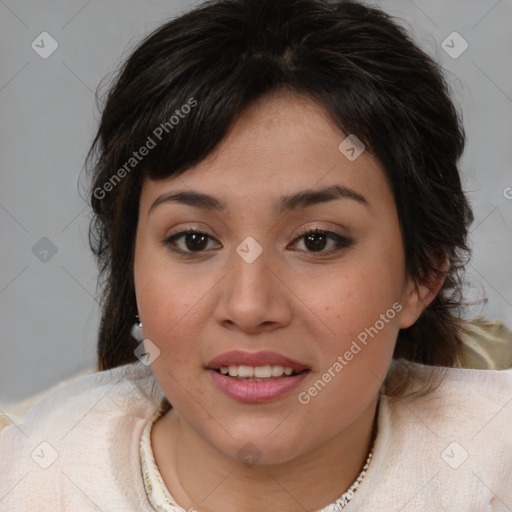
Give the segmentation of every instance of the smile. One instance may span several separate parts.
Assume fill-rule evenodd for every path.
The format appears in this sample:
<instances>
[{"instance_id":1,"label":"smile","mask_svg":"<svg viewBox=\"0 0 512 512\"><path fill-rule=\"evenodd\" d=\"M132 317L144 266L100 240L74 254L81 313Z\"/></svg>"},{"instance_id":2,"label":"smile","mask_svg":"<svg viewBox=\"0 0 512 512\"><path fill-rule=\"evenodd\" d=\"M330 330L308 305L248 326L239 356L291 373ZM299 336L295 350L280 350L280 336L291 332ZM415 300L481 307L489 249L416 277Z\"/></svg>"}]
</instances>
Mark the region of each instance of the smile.
<instances>
[{"instance_id":1,"label":"smile","mask_svg":"<svg viewBox=\"0 0 512 512\"><path fill-rule=\"evenodd\" d=\"M305 364L271 351L262 351L254 353L240 350L234 350L219 355L213 359L206 365L206 369L213 381L216 388L229 397L242 403L257 403L268 402L280 398L295 388L307 377L311 369Z\"/></svg>"}]
</instances>

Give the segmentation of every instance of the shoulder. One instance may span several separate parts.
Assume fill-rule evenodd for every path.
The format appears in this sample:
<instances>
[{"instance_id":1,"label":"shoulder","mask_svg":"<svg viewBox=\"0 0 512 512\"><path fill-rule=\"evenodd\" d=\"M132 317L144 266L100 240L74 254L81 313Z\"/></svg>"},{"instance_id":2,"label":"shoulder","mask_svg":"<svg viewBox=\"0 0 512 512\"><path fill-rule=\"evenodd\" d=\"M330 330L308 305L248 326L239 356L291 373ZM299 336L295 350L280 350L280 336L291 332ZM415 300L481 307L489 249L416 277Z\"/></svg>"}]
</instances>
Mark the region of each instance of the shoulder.
<instances>
[{"instance_id":1,"label":"shoulder","mask_svg":"<svg viewBox=\"0 0 512 512\"><path fill-rule=\"evenodd\" d=\"M123 414L148 401L155 401L163 394L156 382L149 366L136 362L108 370L93 373L63 384L51 389L48 393L43 394L26 412L17 423L19 427L23 426L28 435L33 428L39 430L48 425L67 424L70 418L85 410L94 417L97 410L108 416Z\"/></svg>"},{"instance_id":2,"label":"shoulder","mask_svg":"<svg viewBox=\"0 0 512 512\"><path fill-rule=\"evenodd\" d=\"M429 367L424 365L408 363L411 374L410 392L417 389L432 378L435 386L431 392L423 396L406 395L394 403L393 409L398 413L403 413L405 408L414 411L419 419L423 419L440 431L449 431L453 429L472 431L476 428L487 427L489 433L501 428L512 419L512 369L502 370L478 370L462 368ZM512 437L512 430L509 435Z\"/></svg>"},{"instance_id":3,"label":"shoulder","mask_svg":"<svg viewBox=\"0 0 512 512\"><path fill-rule=\"evenodd\" d=\"M439 508L446 510L462 510L470 504L482 503L486 507L500 499L512 505L512 387L512 370L477 370L457 368L437 368L411 363L411 391L433 378L437 381L437 387L424 396L411 394L399 398L383 397L381 404L383 410L379 420L384 430L381 442L385 444L386 459L394 466L390 473L397 486L408 481L410 492L403 492L404 504L408 499L410 509L431 510L422 498L426 497Z\"/></svg>"},{"instance_id":4,"label":"shoulder","mask_svg":"<svg viewBox=\"0 0 512 512\"><path fill-rule=\"evenodd\" d=\"M165 396L156 381L150 368L137 361L117 368L88 375L58 387L42 397L29 409L21 420L5 427L0 432L0 496L7 494L8 499L16 500L28 507L31 499L48 496L48 505L61 498L62 488L81 484L98 497L104 488L105 495L115 499L112 487L119 489L118 499L122 500L131 493L137 493L138 499L142 495L138 475L138 439L147 420L156 410ZM80 502L70 501L69 505L79 506Z\"/></svg>"},{"instance_id":5,"label":"shoulder","mask_svg":"<svg viewBox=\"0 0 512 512\"><path fill-rule=\"evenodd\" d=\"M2 410L2 414L0 417L0 430L4 427L14 423L20 422L30 408L51 392L83 377L98 372L93 368L88 368L68 377L65 377L52 385L29 396L24 399L15 401L0 403L0 409Z\"/></svg>"},{"instance_id":6,"label":"shoulder","mask_svg":"<svg viewBox=\"0 0 512 512\"><path fill-rule=\"evenodd\" d=\"M477 370L461 368L430 367L409 362L408 366L411 373L409 392L397 399L388 396L387 401L390 417L396 432L406 435L408 431L407 425L421 425L435 437L461 439L483 442L489 442L493 445L512 448L512 431L508 427L512 421L512 369L504 370ZM412 393L431 380L435 385L432 391L425 395L416 395ZM410 420L414 418L414 422L404 421L404 417Z\"/></svg>"}]
</instances>

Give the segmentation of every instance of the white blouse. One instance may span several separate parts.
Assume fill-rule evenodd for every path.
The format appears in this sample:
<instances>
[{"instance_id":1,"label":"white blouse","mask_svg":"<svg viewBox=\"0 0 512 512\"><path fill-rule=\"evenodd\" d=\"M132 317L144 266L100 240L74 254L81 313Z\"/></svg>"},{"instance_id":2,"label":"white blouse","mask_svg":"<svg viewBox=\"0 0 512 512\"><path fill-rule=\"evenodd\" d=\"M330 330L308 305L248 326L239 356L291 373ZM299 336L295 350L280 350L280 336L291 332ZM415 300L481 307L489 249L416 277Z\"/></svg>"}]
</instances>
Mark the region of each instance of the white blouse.
<instances>
[{"instance_id":1,"label":"white blouse","mask_svg":"<svg viewBox=\"0 0 512 512\"><path fill-rule=\"evenodd\" d=\"M65 384L51 391L30 408L22 420L0 430L0 511L52 511L183 512L166 489L151 452L150 429L162 410L164 395L149 367L137 361L111 370L95 373ZM427 396L396 399L381 395L377 423L377 434L372 459L365 477L353 498L344 509L345 512L440 512L504 512L512 509L512 370L475 370L451 368L438 388ZM413 386L429 371L442 372L439 368L431 370L423 365L410 364L414 373Z\"/></svg>"}]
</instances>

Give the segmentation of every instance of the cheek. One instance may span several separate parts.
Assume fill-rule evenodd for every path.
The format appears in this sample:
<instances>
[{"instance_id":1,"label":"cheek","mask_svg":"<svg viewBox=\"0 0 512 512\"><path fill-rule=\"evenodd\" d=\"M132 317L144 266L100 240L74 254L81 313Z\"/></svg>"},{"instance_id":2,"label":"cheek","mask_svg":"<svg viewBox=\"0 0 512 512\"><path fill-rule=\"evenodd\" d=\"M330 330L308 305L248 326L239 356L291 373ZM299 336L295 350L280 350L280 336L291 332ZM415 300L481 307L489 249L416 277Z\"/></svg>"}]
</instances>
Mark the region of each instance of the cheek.
<instances>
[{"instance_id":1,"label":"cheek","mask_svg":"<svg viewBox=\"0 0 512 512\"><path fill-rule=\"evenodd\" d=\"M193 379L194 366L199 371L203 359L202 348L199 342L202 338L201 334L207 327L206 323L211 320L211 315L206 313L210 297L214 291L219 275L205 264L176 264L165 251L156 248L147 242L136 255L134 270L137 306L143 325L143 336L151 340L160 350L160 357L152 364L156 373L161 365L173 373L186 372Z\"/></svg>"},{"instance_id":2,"label":"cheek","mask_svg":"<svg viewBox=\"0 0 512 512\"><path fill-rule=\"evenodd\" d=\"M302 392L298 400L309 413L304 421L311 422L311 430L320 423L335 432L349 423L368 406L369 401L378 393L390 364L398 332L398 314L401 308L399 289L387 273L383 273L380 263L372 268L368 261L361 259L355 265L347 265L345 271L324 281L323 293L317 295L315 314L308 314L309 324L306 328L312 334L321 355L315 378Z\"/></svg>"},{"instance_id":3,"label":"cheek","mask_svg":"<svg viewBox=\"0 0 512 512\"><path fill-rule=\"evenodd\" d=\"M348 398L366 395L364 391L372 393L377 379L384 376L390 363L399 329L398 322L398 315L401 305L391 294L369 284L359 283L333 299L337 300L335 308L326 304L322 319L324 324L329 326L329 333L325 336L316 335L317 343L321 345L322 361L321 373L328 371L341 375L337 380L341 387L340 392Z\"/></svg>"},{"instance_id":4,"label":"cheek","mask_svg":"<svg viewBox=\"0 0 512 512\"><path fill-rule=\"evenodd\" d=\"M305 318L311 323L315 323L333 338L347 340L373 324L396 303L400 301L403 282L403 268L401 260L394 255L387 257L376 258L372 249L367 249L366 254L362 251L355 254L353 258L347 258L337 267L325 272L315 272L296 281L293 287L297 296L301 297L304 307ZM397 323L395 309L389 316L390 323Z\"/></svg>"},{"instance_id":5,"label":"cheek","mask_svg":"<svg viewBox=\"0 0 512 512\"><path fill-rule=\"evenodd\" d=\"M343 264L333 272L311 276L303 282L297 294L310 292L307 304L312 311L306 316L307 330L313 332L322 354L322 373L329 370L337 376L330 387L334 400L340 400L341 396L350 402L355 397L373 393L386 372L391 359L399 329L401 290L403 285L404 263L400 245L388 244L384 239L377 243L369 245L343 260Z\"/></svg>"},{"instance_id":6,"label":"cheek","mask_svg":"<svg viewBox=\"0 0 512 512\"><path fill-rule=\"evenodd\" d=\"M190 286L192 278L184 278L173 273L157 272L157 267L153 267L155 275L149 276L146 271L146 283L137 294L137 301L139 308L139 313L143 322L143 330L144 336L151 339L162 350L170 345L174 346L181 341L185 342L192 335L194 328L200 329L202 318L198 313L200 308L200 302L207 292L200 284L193 281L197 286ZM189 336L183 336L184 331L188 332Z\"/></svg>"},{"instance_id":7,"label":"cheek","mask_svg":"<svg viewBox=\"0 0 512 512\"><path fill-rule=\"evenodd\" d=\"M187 276L165 266L158 266L153 259L151 266L146 264L144 272L138 275L137 301L143 325L143 336L151 340L159 349L159 356L152 362L152 371L167 397L177 409L190 409L190 415L195 411L189 403L191 389L198 398L203 392L197 385L197 378L202 368L201 363L203 359L200 345L197 340L202 339L200 335L205 319L198 313L202 304L201 300L207 292L206 286L199 283L191 276Z\"/></svg>"}]
</instances>

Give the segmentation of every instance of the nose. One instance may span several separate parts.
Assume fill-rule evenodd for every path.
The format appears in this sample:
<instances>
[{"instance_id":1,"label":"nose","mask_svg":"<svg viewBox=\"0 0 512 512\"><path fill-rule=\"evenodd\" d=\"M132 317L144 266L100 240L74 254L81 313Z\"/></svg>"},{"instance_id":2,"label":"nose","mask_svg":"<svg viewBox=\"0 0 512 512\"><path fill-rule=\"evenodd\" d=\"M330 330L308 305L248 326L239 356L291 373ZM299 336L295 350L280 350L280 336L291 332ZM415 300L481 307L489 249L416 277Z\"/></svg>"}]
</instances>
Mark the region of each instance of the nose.
<instances>
[{"instance_id":1,"label":"nose","mask_svg":"<svg viewBox=\"0 0 512 512\"><path fill-rule=\"evenodd\" d=\"M273 331L290 323L291 317L290 289L285 284L276 263L269 262L264 250L254 261L246 260L234 250L230 260L231 269L219 285L220 292L214 314L217 321L226 328L235 329L251 334Z\"/></svg>"}]
</instances>

